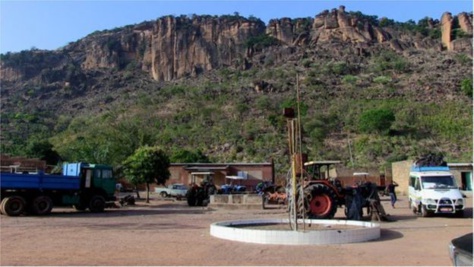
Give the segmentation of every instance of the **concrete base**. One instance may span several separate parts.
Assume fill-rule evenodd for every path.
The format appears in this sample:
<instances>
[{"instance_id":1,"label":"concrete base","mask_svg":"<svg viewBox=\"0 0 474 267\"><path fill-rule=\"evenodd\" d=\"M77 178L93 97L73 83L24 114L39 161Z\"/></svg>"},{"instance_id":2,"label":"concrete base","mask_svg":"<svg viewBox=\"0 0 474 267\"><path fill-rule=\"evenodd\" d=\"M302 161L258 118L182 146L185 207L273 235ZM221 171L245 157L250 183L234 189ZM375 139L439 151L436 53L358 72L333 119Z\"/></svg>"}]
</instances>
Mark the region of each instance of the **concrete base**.
<instances>
[{"instance_id":1,"label":"concrete base","mask_svg":"<svg viewBox=\"0 0 474 267\"><path fill-rule=\"evenodd\" d=\"M262 196L255 194L217 194L215 195L211 195L210 198L210 204L257 204L261 206L262 202Z\"/></svg>"},{"instance_id":2,"label":"concrete base","mask_svg":"<svg viewBox=\"0 0 474 267\"><path fill-rule=\"evenodd\" d=\"M344 229L329 229L301 232L303 231L283 230L265 230L253 229L250 227L239 228L234 226L245 225L259 225L271 223L282 224L288 225L289 219L262 219L260 220L247 220L220 222L211 224L210 229L210 234L215 237L235 241L251 243L266 244L293 245L313 245L336 244L353 243L379 239L380 237L380 226L378 223L342 220L305 220L305 223L329 225L334 225L354 226L354 228Z\"/></svg>"}]
</instances>

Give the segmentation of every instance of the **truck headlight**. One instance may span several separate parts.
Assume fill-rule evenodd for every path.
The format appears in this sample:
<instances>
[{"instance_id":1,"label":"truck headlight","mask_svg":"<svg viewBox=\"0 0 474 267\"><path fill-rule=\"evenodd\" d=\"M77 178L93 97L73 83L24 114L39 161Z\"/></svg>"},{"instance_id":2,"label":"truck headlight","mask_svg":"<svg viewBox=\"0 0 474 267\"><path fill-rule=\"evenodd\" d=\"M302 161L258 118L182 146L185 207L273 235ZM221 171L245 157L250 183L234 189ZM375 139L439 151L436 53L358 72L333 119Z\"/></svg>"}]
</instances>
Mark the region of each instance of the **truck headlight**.
<instances>
[{"instance_id":1,"label":"truck headlight","mask_svg":"<svg viewBox=\"0 0 474 267\"><path fill-rule=\"evenodd\" d=\"M463 205L463 199L461 198L462 199L457 199L456 204L459 205Z\"/></svg>"}]
</instances>

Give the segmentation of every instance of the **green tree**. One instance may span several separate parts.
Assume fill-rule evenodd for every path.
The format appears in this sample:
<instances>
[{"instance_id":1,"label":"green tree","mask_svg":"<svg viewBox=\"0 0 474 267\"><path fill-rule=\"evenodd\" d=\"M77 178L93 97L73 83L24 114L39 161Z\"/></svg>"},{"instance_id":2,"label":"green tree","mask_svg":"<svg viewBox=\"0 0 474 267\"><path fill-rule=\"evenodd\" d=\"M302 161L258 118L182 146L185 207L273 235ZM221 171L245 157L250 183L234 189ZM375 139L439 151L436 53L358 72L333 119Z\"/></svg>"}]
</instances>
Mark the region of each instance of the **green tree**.
<instances>
[{"instance_id":1,"label":"green tree","mask_svg":"<svg viewBox=\"0 0 474 267\"><path fill-rule=\"evenodd\" d=\"M170 157L170 162L177 163L206 163L210 162L209 158L205 155L200 150L196 151L191 151L183 149L178 149L174 151Z\"/></svg>"},{"instance_id":2,"label":"green tree","mask_svg":"<svg viewBox=\"0 0 474 267\"><path fill-rule=\"evenodd\" d=\"M134 154L133 154L126 159L123 164L124 172L126 179L131 183L136 186L140 184L146 183L146 189L147 193L146 198L146 203L149 203L149 187L150 183L165 184L166 180L168 180L170 176L169 168L170 164L170 160L164 151L157 147L144 146L137 149Z\"/></svg>"},{"instance_id":3,"label":"green tree","mask_svg":"<svg viewBox=\"0 0 474 267\"><path fill-rule=\"evenodd\" d=\"M392 124L395 120L395 116L392 110L384 108L378 109L373 109L366 111L362 113L359 119L359 128L362 132L371 133L388 133L389 130Z\"/></svg>"},{"instance_id":4,"label":"green tree","mask_svg":"<svg viewBox=\"0 0 474 267\"><path fill-rule=\"evenodd\" d=\"M53 151L53 146L49 141L43 140L36 141L38 140L36 140L29 143L28 144L26 148L26 153L28 157L38 158L42 160L45 160L47 164L52 165L56 165L61 159L61 158L58 153L54 150Z\"/></svg>"}]
</instances>

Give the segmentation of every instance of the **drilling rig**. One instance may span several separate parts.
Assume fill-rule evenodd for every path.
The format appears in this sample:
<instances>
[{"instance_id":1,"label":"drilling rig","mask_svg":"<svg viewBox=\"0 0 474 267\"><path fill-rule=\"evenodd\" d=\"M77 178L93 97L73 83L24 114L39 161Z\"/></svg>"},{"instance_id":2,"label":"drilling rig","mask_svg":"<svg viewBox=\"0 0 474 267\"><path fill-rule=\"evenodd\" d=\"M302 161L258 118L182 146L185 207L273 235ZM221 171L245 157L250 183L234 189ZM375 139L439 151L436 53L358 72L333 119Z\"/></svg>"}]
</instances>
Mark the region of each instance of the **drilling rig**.
<instances>
[{"instance_id":1,"label":"drilling rig","mask_svg":"<svg viewBox=\"0 0 474 267\"><path fill-rule=\"evenodd\" d=\"M344 186L342 182L336 177L331 177L330 169L341 162L336 160L314 161L308 161L306 154L302 153L302 146L299 89L297 91L297 112L292 108L285 108L282 115L287 119L288 137L288 143L291 166L286 178L286 187L290 225L292 229L298 230L300 220L304 222L307 219L330 219L334 218L338 207L344 207L344 212L347 219L356 220L362 220L363 208L367 208L367 213L381 220L387 220L385 212L379 198L376 184L369 182L360 183L349 186Z\"/></svg>"}]
</instances>

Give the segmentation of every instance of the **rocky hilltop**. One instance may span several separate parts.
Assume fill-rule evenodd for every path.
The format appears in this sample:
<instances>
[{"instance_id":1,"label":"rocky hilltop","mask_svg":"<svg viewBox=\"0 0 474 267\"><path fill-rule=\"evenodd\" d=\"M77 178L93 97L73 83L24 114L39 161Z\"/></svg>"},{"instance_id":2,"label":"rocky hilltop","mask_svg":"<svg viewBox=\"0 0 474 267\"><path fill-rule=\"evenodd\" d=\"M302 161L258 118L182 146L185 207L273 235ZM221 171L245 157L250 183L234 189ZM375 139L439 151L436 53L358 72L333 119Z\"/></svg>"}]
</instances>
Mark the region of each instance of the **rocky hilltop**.
<instances>
[{"instance_id":1,"label":"rocky hilltop","mask_svg":"<svg viewBox=\"0 0 474 267\"><path fill-rule=\"evenodd\" d=\"M218 68L238 65L246 69L254 59L255 49L248 41L254 38L265 36L272 37L282 46L297 47L335 42L342 42L353 45L359 54L365 53L368 47L384 43L399 52L409 49L427 49L455 51L463 51L472 55L472 38L453 38L452 29L459 28L468 35L472 35L472 14L461 13L454 17L448 12L443 14L440 21L430 19L428 27L433 29L438 28L441 32L441 38L436 39L408 36L392 28L371 24L368 20L346 13L344 5L336 9L323 11L313 18L290 19L286 18L271 20L267 26L259 19L249 19L238 16L227 16L215 17L209 16L177 17L169 16L160 18L155 21L142 23L110 31L96 32L57 51L34 51L43 59L40 64L48 69L62 69L68 64L72 64L84 71L107 69L122 69L131 64L146 72L156 81L170 81L187 76L194 76ZM44 80L48 74L42 66L27 68L3 60L0 66L1 81L14 81L40 78Z\"/></svg>"}]
</instances>

